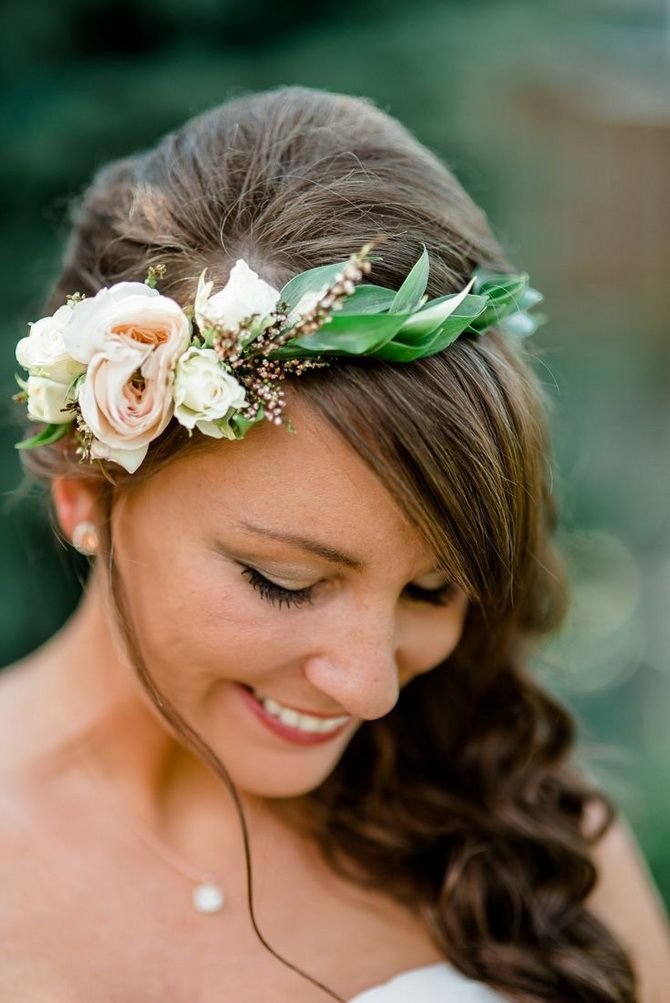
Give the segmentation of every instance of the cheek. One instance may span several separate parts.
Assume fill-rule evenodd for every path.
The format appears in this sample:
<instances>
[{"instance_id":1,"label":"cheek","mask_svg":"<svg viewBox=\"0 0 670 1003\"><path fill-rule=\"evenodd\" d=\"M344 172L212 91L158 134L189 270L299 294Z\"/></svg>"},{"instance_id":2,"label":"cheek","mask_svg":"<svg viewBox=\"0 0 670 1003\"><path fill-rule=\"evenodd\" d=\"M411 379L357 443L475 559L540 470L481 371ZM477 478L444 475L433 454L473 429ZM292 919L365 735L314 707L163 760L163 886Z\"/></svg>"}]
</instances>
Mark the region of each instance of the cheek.
<instances>
[{"instance_id":1,"label":"cheek","mask_svg":"<svg viewBox=\"0 0 670 1003\"><path fill-rule=\"evenodd\" d=\"M461 638L467 609L467 602L457 600L447 608L412 614L408 613L402 636L399 659L401 683L406 682L415 675L427 672L445 660L457 646Z\"/></svg>"},{"instance_id":2,"label":"cheek","mask_svg":"<svg viewBox=\"0 0 670 1003\"><path fill-rule=\"evenodd\" d=\"M169 560L156 554L134 573L131 583L130 601L143 652L150 672L172 691L200 690L204 684L225 679L245 680L296 658L301 646L294 632L287 630L286 620L255 593L237 567L207 559L195 560L193 553L170 549Z\"/></svg>"}]
</instances>

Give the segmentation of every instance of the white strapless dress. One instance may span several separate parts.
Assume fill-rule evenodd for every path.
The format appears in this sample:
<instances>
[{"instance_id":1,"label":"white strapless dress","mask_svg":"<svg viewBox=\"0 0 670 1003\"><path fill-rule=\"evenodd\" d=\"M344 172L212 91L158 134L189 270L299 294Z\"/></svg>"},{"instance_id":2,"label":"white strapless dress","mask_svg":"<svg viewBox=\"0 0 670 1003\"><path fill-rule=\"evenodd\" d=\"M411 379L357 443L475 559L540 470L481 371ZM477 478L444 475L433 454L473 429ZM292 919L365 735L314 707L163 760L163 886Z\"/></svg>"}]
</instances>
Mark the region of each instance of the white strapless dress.
<instances>
[{"instance_id":1,"label":"white strapless dress","mask_svg":"<svg viewBox=\"0 0 670 1003\"><path fill-rule=\"evenodd\" d=\"M445 961L424 966L402 972L382 984L363 991L347 1003L508 1003L504 997L481 982L468 978Z\"/></svg>"}]
</instances>

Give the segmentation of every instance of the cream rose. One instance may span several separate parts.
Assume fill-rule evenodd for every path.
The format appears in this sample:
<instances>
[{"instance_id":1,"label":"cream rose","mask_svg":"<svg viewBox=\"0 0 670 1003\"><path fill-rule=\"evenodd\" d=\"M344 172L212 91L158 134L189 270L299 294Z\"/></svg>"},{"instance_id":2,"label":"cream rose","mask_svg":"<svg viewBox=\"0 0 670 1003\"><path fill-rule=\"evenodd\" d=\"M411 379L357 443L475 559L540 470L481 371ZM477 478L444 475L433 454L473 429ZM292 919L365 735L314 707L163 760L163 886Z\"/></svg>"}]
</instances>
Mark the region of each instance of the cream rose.
<instances>
[{"instance_id":1,"label":"cream rose","mask_svg":"<svg viewBox=\"0 0 670 1003\"><path fill-rule=\"evenodd\" d=\"M42 318L31 325L30 334L18 341L16 348L16 359L31 375L45 377L55 382L67 385L78 375L84 371L85 365L73 358L66 350L63 338L63 330L72 318L74 305L66 304L57 309L53 315Z\"/></svg>"},{"instance_id":2,"label":"cream rose","mask_svg":"<svg viewBox=\"0 0 670 1003\"><path fill-rule=\"evenodd\" d=\"M83 418L95 437L90 455L115 460L132 473L144 459L150 442L165 429L173 413L172 393L176 361L188 346L191 334L190 321L175 301L140 283L121 283L100 291L94 298L77 304L63 335L65 345L74 358L87 363L86 375L79 387L78 400Z\"/></svg>"},{"instance_id":3,"label":"cream rose","mask_svg":"<svg viewBox=\"0 0 670 1003\"><path fill-rule=\"evenodd\" d=\"M231 270L227 283L214 297L210 295L214 283L205 281L206 268L201 274L197 288L194 309L196 320L200 329L217 324L235 331L240 323L255 313L263 318L274 311L280 297L280 292L263 280L240 257Z\"/></svg>"},{"instance_id":4,"label":"cream rose","mask_svg":"<svg viewBox=\"0 0 670 1003\"><path fill-rule=\"evenodd\" d=\"M156 289L139 282L122 282L102 289L93 297L85 299L75 304L70 317L63 329L63 338L66 349L74 359L87 364L97 353L106 351L109 344L125 340L148 351L159 349L169 352L174 358L184 350L190 339L190 322L177 302L160 294Z\"/></svg>"},{"instance_id":5,"label":"cream rose","mask_svg":"<svg viewBox=\"0 0 670 1003\"><path fill-rule=\"evenodd\" d=\"M177 362L174 389L174 417L189 430L196 426L202 432L215 438L234 438L232 431L214 422L226 417L230 410L242 407L246 401L245 388L221 364L215 350L192 347Z\"/></svg>"},{"instance_id":6,"label":"cream rose","mask_svg":"<svg viewBox=\"0 0 670 1003\"><path fill-rule=\"evenodd\" d=\"M118 449L107 445L99 440L94 439L90 446L90 457L94 459L100 459L111 460L119 464L130 473L134 473L141 463L146 455L148 449L148 445L134 449Z\"/></svg>"},{"instance_id":7,"label":"cream rose","mask_svg":"<svg viewBox=\"0 0 670 1003\"><path fill-rule=\"evenodd\" d=\"M34 375L29 375L26 385L28 395L27 408L28 415L31 419L52 424L65 424L73 421L74 415L71 410L65 411L66 395L69 384L57 382L48 378Z\"/></svg>"}]
</instances>

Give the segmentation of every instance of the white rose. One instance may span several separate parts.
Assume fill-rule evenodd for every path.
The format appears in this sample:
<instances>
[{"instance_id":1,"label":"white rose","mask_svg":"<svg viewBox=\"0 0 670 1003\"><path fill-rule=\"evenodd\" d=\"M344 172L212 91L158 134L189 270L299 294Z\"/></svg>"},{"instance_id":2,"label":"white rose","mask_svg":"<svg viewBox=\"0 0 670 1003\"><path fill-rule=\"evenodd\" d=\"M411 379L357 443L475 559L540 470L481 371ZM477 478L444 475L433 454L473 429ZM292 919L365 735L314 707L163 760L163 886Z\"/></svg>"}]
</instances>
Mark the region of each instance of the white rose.
<instances>
[{"instance_id":1,"label":"white rose","mask_svg":"<svg viewBox=\"0 0 670 1003\"><path fill-rule=\"evenodd\" d=\"M70 411L64 411L66 394L68 388L68 384L55 381L48 378L34 375L29 375L26 386L28 395L27 411L30 418L35 420L52 424L65 424L71 422L74 418L74 413Z\"/></svg>"},{"instance_id":2,"label":"white rose","mask_svg":"<svg viewBox=\"0 0 670 1003\"><path fill-rule=\"evenodd\" d=\"M64 340L72 356L88 363L85 377L80 385L78 399L83 418L97 440L92 446L91 455L114 459L132 473L139 466L147 452L149 443L165 429L173 414L172 393L176 361L188 346L191 334L190 321L175 301L140 283L120 283L98 293L93 299L77 304L72 318L64 331Z\"/></svg>"},{"instance_id":3,"label":"white rose","mask_svg":"<svg viewBox=\"0 0 670 1003\"><path fill-rule=\"evenodd\" d=\"M200 431L215 438L234 437L232 430L213 424L218 419L225 418L229 410L239 408L246 403L245 388L221 364L215 350L192 347L178 360L175 374L174 395L174 417L189 430L196 426Z\"/></svg>"},{"instance_id":4,"label":"white rose","mask_svg":"<svg viewBox=\"0 0 670 1003\"><path fill-rule=\"evenodd\" d=\"M16 347L16 359L31 375L42 376L59 383L68 384L85 369L84 364L72 358L66 350L63 338L63 330L72 317L74 305L64 304L51 316L44 317L32 324L29 335L19 340Z\"/></svg>"},{"instance_id":5,"label":"white rose","mask_svg":"<svg viewBox=\"0 0 670 1003\"><path fill-rule=\"evenodd\" d=\"M205 282L205 269L200 276L194 306L196 320L201 331L208 326L217 324L234 331L242 321L257 313L262 319L274 311L280 297L280 292L263 280L240 258L236 262L231 271L226 285L214 296L210 296L213 282Z\"/></svg>"}]
</instances>

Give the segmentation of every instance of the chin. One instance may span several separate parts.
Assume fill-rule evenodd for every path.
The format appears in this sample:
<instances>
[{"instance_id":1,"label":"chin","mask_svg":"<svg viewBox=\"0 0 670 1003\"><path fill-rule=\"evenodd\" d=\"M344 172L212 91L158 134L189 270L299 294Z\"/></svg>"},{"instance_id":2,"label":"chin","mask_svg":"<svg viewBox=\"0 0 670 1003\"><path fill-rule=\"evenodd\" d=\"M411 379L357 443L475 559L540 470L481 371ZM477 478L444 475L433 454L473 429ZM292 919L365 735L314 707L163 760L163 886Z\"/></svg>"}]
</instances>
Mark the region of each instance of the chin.
<instances>
[{"instance_id":1,"label":"chin","mask_svg":"<svg viewBox=\"0 0 670 1003\"><path fill-rule=\"evenodd\" d=\"M327 764L322 764L320 769L316 764L310 769L295 763L290 766L278 764L275 770L268 764L264 766L259 758L255 768L250 764L234 772L229 769L232 780L238 789L254 797L262 799L286 799L299 798L318 788L337 766L337 758L331 758ZM228 768L226 760L222 753L221 758L224 764Z\"/></svg>"},{"instance_id":2,"label":"chin","mask_svg":"<svg viewBox=\"0 0 670 1003\"><path fill-rule=\"evenodd\" d=\"M237 788L256 798L295 798L306 794L320 786L336 766L361 721L352 717L331 734L300 734L293 728L271 719L255 699L246 685L230 682L217 688L213 699L208 702L205 721L198 724L194 721L194 727L219 758Z\"/></svg>"}]
</instances>

